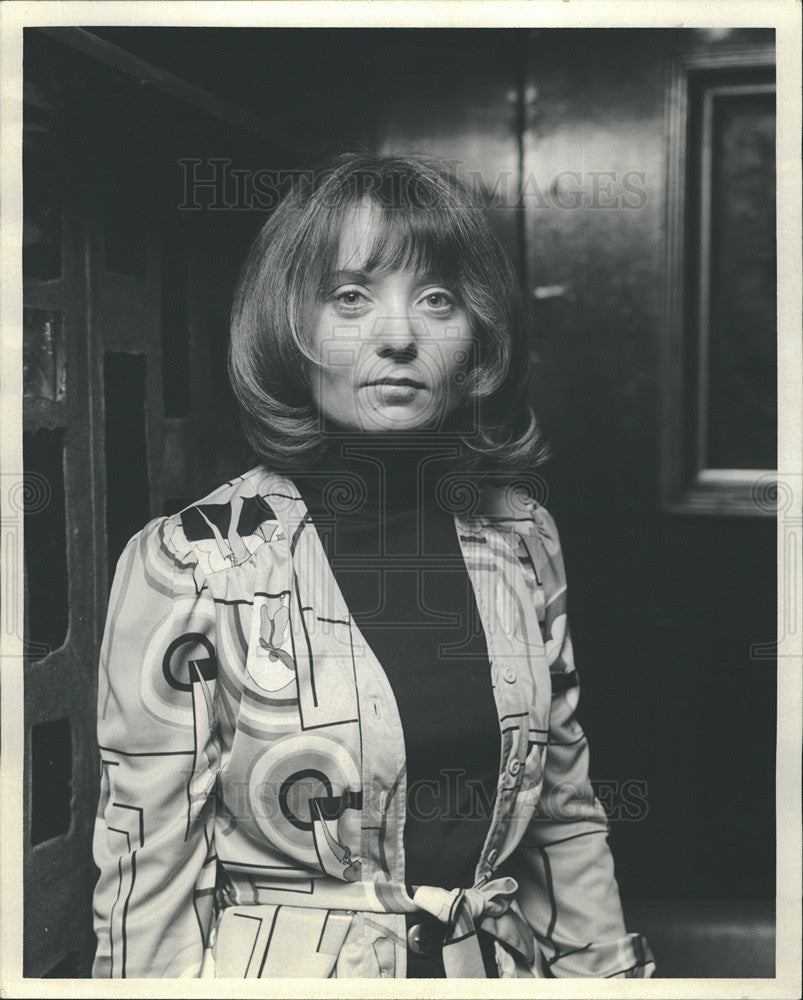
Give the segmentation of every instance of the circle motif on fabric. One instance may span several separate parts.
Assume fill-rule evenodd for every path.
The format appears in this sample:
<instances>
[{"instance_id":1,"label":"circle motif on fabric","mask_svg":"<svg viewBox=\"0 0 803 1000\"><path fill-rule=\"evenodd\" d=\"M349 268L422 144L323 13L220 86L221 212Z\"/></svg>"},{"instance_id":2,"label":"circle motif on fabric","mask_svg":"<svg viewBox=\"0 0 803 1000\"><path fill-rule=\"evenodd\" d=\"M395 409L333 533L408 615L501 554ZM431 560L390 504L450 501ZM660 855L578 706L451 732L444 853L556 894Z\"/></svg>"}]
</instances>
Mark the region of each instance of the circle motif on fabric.
<instances>
[{"instance_id":1,"label":"circle motif on fabric","mask_svg":"<svg viewBox=\"0 0 803 1000\"><path fill-rule=\"evenodd\" d=\"M301 736L280 739L257 758L248 776L248 791L252 815L264 836L281 851L308 864L318 865L313 832L312 800L341 795L348 790L356 791L361 787L359 767L344 747L334 740L308 733Z\"/></svg>"},{"instance_id":2,"label":"circle motif on fabric","mask_svg":"<svg viewBox=\"0 0 803 1000\"><path fill-rule=\"evenodd\" d=\"M215 649L206 635L196 632L188 632L178 636L170 643L165 652L162 663L163 675L169 686L178 691L190 692L192 688L190 673L190 663L194 664L202 677L209 680L217 676L217 663ZM179 650L183 650L183 655L175 655ZM199 656L198 646L204 650ZM188 656L189 652L197 655Z\"/></svg>"},{"instance_id":3,"label":"circle motif on fabric","mask_svg":"<svg viewBox=\"0 0 803 1000\"><path fill-rule=\"evenodd\" d=\"M303 817L305 813L309 816L309 802L316 797L332 796L332 785L324 773L315 769L307 768L292 774L283 782L279 792L279 806L283 815L293 826L303 831L312 831L313 823Z\"/></svg>"}]
</instances>

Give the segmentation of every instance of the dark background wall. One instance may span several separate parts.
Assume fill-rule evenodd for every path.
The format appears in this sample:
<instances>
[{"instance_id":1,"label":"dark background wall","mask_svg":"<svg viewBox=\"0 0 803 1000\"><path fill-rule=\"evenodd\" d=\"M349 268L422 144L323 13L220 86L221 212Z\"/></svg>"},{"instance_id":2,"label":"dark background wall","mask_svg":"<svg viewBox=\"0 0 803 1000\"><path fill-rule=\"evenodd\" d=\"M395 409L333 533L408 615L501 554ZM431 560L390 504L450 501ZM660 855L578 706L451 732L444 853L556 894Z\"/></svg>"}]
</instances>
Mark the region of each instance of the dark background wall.
<instances>
[{"instance_id":1,"label":"dark background wall","mask_svg":"<svg viewBox=\"0 0 803 1000\"><path fill-rule=\"evenodd\" d=\"M734 32L718 38L700 31L336 30L94 29L93 34L252 116L239 121L207 113L57 41L30 31L26 43L27 78L62 76L61 134L68 171L87 178L111 172L127 198L129 175L143 181L135 224L153 235L158 287L146 393L148 430L141 446L150 482L139 502L114 506L109 487L129 495L137 483L113 469L111 433L144 433L142 409L115 431L105 424L100 374L94 384L96 488L119 519L94 522L99 630L113 547L141 526L145 515L175 508L247 467L231 397L222 375L230 297L239 264L267 213L256 206L184 211L186 170L178 161L221 158L244 170L301 168L338 149L419 150L444 157L477 174L500 195L494 215L529 295L534 401L554 453L541 471L563 540L569 580L569 613L583 690L579 715L590 737L592 774L611 810L613 847L623 898L769 899L774 896L775 673L772 661L751 659L751 646L775 636L775 523L773 518L666 513L660 499L662 353L667 333L665 276L669 68L680 52L772 43L772 32ZM610 172L614 197L631 176L633 207L604 208L593 172ZM106 203L84 198L78 216L103 219ZM78 340L109 337L89 320L74 333ZM75 101L75 80L89 80Z\"/></svg>"}]
</instances>

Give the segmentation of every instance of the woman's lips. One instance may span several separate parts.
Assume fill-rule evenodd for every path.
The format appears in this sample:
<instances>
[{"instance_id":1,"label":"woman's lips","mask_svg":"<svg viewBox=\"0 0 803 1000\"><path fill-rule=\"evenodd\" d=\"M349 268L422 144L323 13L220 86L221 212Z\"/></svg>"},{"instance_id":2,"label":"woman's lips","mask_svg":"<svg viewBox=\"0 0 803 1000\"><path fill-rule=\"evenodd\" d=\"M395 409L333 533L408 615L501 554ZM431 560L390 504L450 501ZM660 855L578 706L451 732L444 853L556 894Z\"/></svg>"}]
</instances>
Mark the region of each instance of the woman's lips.
<instances>
[{"instance_id":1,"label":"woman's lips","mask_svg":"<svg viewBox=\"0 0 803 1000\"><path fill-rule=\"evenodd\" d=\"M422 384L411 380L390 380L371 383L365 387L374 392L381 403L385 405L403 405L413 401L425 388Z\"/></svg>"}]
</instances>

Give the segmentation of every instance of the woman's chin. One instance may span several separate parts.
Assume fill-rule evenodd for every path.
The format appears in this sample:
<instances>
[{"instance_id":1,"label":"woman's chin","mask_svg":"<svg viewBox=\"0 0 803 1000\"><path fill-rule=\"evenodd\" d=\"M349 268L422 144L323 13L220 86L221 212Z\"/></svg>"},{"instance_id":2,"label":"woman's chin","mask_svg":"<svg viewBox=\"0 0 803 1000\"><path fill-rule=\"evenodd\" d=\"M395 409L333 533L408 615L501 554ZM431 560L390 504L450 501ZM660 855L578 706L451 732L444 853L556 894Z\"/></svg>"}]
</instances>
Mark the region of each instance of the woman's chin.
<instances>
[{"instance_id":1,"label":"woman's chin","mask_svg":"<svg viewBox=\"0 0 803 1000\"><path fill-rule=\"evenodd\" d=\"M441 414L431 408L424 408L408 405L390 405L361 410L358 416L361 429L368 432L419 431L431 429L440 423Z\"/></svg>"},{"instance_id":2,"label":"woman's chin","mask_svg":"<svg viewBox=\"0 0 803 1000\"><path fill-rule=\"evenodd\" d=\"M447 427L456 430L455 406L448 404L452 401L441 399L437 401L430 397L426 401L420 397L406 402L395 401L357 400L356 405L325 408L319 410L330 424L352 432L378 433L438 431Z\"/></svg>"}]
</instances>

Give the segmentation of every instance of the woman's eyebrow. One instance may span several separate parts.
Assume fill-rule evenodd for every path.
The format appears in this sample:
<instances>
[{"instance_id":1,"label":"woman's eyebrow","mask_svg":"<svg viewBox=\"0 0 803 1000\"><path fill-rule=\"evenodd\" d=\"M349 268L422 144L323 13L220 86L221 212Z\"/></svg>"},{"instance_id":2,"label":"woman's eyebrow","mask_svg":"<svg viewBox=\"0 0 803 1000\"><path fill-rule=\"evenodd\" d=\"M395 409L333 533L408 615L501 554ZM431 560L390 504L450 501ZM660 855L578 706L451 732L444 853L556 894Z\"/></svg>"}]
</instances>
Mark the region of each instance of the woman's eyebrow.
<instances>
[{"instance_id":1,"label":"woman's eyebrow","mask_svg":"<svg viewBox=\"0 0 803 1000\"><path fill-rule=\"evenodd\" d=\"M377 272L371 272L361 269L339 269L329 273L326 279L326 283L339 285L346 283L369 284L375 279ZM436 271L427 270L419 273L417 277L417 284L421 285L429 283L447 285L453 284L445 280L444 275Z\"/></svg>"},{"instance_id":2,"label":"woman's eyebrow","mask_svg":"<svg viewBox=\"0 0 803 1000\"><path fill-rule=\"evenodd\" d=\"M368 284L371 280L371 276L369 272L359 269L342 269L331 272L328 277L329 281L333 281L339 283L349 283Z\"/></svg>"}]
</instances>

